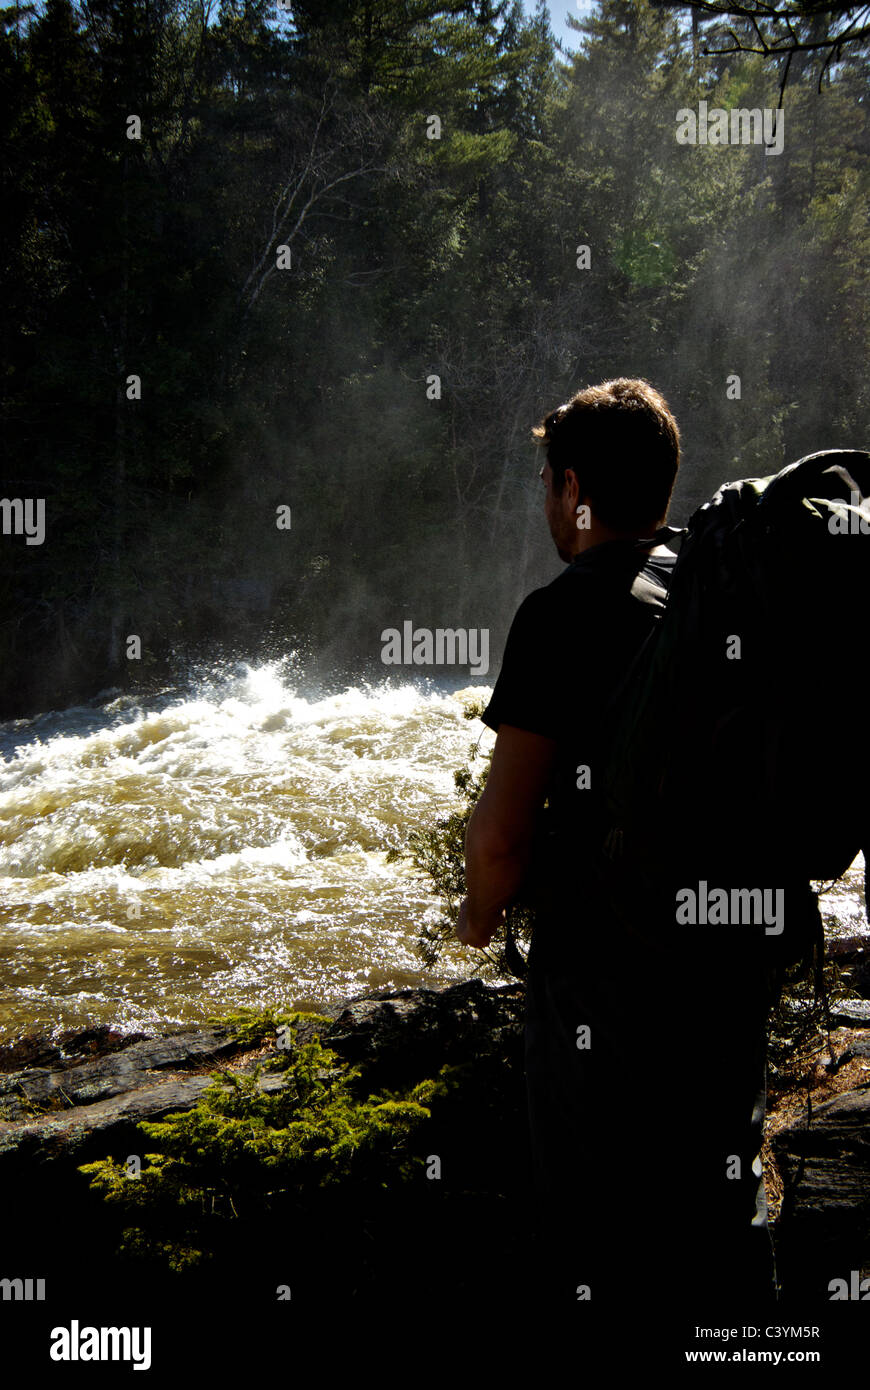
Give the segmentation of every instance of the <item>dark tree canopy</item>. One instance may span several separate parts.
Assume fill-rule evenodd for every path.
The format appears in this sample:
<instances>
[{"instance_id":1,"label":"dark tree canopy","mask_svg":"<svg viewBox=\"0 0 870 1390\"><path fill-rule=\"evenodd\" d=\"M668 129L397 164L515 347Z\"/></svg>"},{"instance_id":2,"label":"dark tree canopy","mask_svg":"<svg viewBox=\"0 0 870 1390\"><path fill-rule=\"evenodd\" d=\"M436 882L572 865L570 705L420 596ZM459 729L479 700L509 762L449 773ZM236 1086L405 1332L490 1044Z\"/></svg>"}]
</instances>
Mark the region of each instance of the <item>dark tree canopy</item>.
<instances>
[{"instance_id":1,"label":"dark tree canopy","mask_svg":"<svg viewBox=\"0 0 870 1390\"><path fill-rule=\"evenodd\" d=\"M579 386L614 375L646 375L667 396L682 426L686 456L672 515L681 520L727 477L767 474L816 447L861 445L868 420L867 43L843 35L860 10L806 5L729 7L695 6L695 35L684 6L605 0L582 25L581 51L564 62L541 3L528 15L518 0L346 0L269 9L262 1L51 0L2 11L0 77L4 194L2 202L2 445L6 499L44 498L47 538L38 546L13 533L0 537L0 704L12 715L132 680L159 679L197 655L236 651L252 658L298 645L312 673L379 673L380 631L412 613L420 625L493 629L492 662L519 598L556 572L541 507L532 424ZM788 57L752 45L798 34L787 77L784 149L771 159L760 146L690 147L675 140L681 108L774 106ZM725 53L712 38L726 22L739 40ZM142 661L125 657L131 633L142 639ZM291 508L291 530L275 525L279 507ZM829 53L822 92L815 67Z\"/></svg>"}]
</instances>

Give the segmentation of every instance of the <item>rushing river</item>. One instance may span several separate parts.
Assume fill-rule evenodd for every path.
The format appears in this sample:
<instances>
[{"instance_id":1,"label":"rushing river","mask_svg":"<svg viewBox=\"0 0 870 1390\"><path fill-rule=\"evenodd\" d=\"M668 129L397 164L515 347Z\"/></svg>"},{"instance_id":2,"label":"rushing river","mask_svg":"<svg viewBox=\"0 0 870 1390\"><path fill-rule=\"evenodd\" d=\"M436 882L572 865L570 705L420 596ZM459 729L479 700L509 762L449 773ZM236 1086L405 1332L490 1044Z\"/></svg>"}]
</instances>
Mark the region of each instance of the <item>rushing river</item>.
<instances>
[{"instance_id":1,"label":"rushing river","mask_svg":"<svg viewBox=\"0 0 870 1390\"><path fill-rule=\"evenodd\" d=\"M462 695L406 686L350 689L324 698L303 698L286 667L276 664L216 675L190 694L171 693L138 705L131 697L0 725L0 957L4 961L0 1007L0 1037L27 1029L109 1023L128 1029L155 1022L197 1020L242 1004L312 1008L369 988L448 983L475 973L474 952L455 942L428 971L415 950L421 924L439 918L438 901L411 861L387 862L386 855L414 827L423 827L459 805L452 772L465 764L482 731L481 749L490 747L494 736L464 716Z\"/></svg>"},{"instance_id":2,"label":"rushing river","mask_svg":"<svg viewBox=\"0 0 870 1390\"><path fill-rule=\"evenodd\" d=\"M130 696L0 725L0 957L4 962L0 1003L0 1038L26 1031L109 1023L127 1030L154 1023L199 1020L241 1005L314 1008L369 988L448 983L474 973L480 955L453 942L433 969L425 969L415 948L421 925L438 919L439 908L427 882L409 861L387 862L387 850L402 845L408 829L427 826L459 805L452 771L466 764L481 732L480 752L488 751L494 736L463 716L463 695L485 695L485 688L452 692L410 685L355 688L320 698L299 695L289 662L220 671L191 692L171 691L139 704ZM861 859L825 901L826 928L833 934L864 932Z\"/></svg>"}]
</instances>

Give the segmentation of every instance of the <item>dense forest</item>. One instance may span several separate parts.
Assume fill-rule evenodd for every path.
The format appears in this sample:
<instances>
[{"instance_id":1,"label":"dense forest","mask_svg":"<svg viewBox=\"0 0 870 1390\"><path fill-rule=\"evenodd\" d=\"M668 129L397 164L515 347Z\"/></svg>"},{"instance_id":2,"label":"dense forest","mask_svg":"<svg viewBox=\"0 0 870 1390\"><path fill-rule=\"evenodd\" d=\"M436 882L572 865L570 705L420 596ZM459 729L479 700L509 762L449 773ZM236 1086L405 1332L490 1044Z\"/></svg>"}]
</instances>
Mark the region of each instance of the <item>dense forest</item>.
<instances>
[{"instance_id":1,"label":"dense forest","mask_svg":"<svg viewBox=\"0 0 870 1390\"><path fill-rule=\"evenodd\" d=\"M685 460L671 517L678 522L726 479L770 473L814 448L866 446L869 414L868 42L853 44L820 69L810 48L789 54L781 154L757 144L691 145L675 139L682 108L776 108L786 58L706 51L705 20L672 6L604 0L584 22L577 54L559 52L545 6L524 10L518 0L291 0L272 10L259 0L48 0L2 10L2 387L4 534L0 538L0 715L10 717L170 674L223 653L257 658L296 650L299 671L312 681L381 676L381 629L402 624L491 629L493 663L519 599L559 571L544 520L531 425L580 386L614 375L644 375L665 394L683 429ZM44 539L19 533L12 499L44 499Z\"/></svg>"}]
</instances>

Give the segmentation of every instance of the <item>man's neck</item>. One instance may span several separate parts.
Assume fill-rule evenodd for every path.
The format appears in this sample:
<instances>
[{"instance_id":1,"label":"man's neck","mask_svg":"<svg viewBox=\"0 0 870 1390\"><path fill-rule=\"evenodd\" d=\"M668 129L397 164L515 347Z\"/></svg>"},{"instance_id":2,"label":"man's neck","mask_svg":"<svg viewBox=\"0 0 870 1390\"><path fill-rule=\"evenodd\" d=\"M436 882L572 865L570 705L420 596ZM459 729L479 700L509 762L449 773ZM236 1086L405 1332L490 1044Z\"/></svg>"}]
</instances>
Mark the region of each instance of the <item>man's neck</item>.
<instances>
[{"instance_id":1,"label":"man's neck","mask_svg":"<svg viewBox=\"0 0 870 1390\"><path fill-rule=\"evenodd\" d=\"M664 544L641 546L637 546L637 542L645 538L643 534L614 534L600 535L596 538L591 532L585 536L572 557L572 563L580 559L585 555L593 551L612 544L620 543L634 547L638 553L654 556L675 554Z\"/></svg>"},{"instance_id":2,"label":"man's neck","mask_svg":"<svg viewBox=\"0 0 870 1390\"><path fill-rule=\"evenodd\" d=\"M573 553L574 560L587 551L612 542L621 542L636 546L639 541L653 537L660 528L662 523L651 524L641 530L622 531L614 529L602 523L593 513L589 519L591 524L576 533L576 548ZM647 547L637 547L642 552L660 554L666 552L666 547L652 544Z\"/></svg>"}]
</instances>

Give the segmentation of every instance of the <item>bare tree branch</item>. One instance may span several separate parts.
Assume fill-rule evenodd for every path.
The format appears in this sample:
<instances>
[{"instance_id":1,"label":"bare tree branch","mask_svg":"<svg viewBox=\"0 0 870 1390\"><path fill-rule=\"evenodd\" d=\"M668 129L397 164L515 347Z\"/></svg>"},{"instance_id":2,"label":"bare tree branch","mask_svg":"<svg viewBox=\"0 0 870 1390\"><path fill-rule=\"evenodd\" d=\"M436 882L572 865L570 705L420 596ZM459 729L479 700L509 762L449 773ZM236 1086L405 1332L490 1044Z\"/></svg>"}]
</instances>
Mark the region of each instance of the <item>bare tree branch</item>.
<instances>
[{"instance_id":1,"label":"bare tree branch","mask_svg":"<svg viewBox=\"0 0 870 1390\"><path fill-rule=\"evenodd\" d=\"M271 224L261 252L239 293L243 318L247 317L276 267L275 255L278 244L292 247L311 211L343 183L377 173L388 173L388 168L371 158L363 158L352 168L333 173L336 163L343 163L345 146L355 144L363 149L377 142L377 123L371 116L361 121L358 115L341 131L342 139L324 152L319 149L325 120L332 110L331 98L326 88L301 170L294 172L279 190L272 209ZM295 219L292 214L304 197Z\"/></svg>"},{"instance_id":2,"label":"bare tree branch","mask_svg":"<svg viewBox=\"0 0 870 1390\"><path fill-rule=\"evenodd\" d=\"M730 27L725 31L734 43L732 47L704 48L705 52L712 56L741 52L756 53L766 57L792 54L796 52L841 52L848 47L856 47L870 40L870 5L838 4L819 4L808 0L787 5L762 3L742 4L719 0L650 0L655 7L673 10L690 10L714 19L744 19L752 25L756 40L741 39ZM794 21L818 19L829 15L828 32L802 40L794 28ZM783 35L767 33L760 26L765 20L768 25L784 24L788 32ZM842 18L847 21L844 28L834 31L834 27Z\"/></svg>"}]
</instances>

